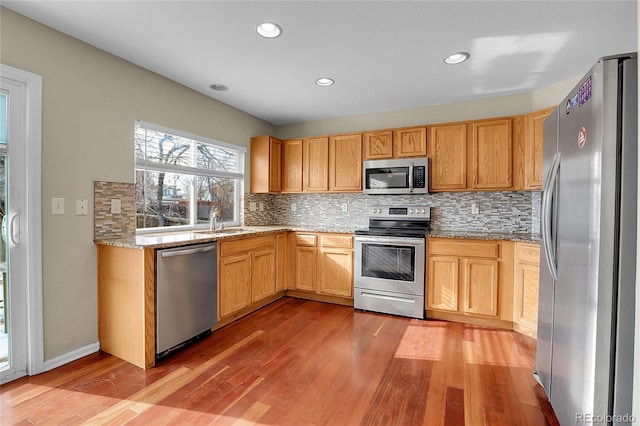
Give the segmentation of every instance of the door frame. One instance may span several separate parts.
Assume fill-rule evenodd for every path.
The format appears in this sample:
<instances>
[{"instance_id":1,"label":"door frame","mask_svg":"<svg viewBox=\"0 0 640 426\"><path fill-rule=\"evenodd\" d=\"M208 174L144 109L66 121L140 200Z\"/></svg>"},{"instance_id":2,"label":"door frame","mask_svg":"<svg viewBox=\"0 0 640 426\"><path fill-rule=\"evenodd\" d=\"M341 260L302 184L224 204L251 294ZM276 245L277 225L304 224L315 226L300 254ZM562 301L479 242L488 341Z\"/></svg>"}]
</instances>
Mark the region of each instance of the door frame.
<instances>
[{"instance_id":1,"label":"door frame","mask_svg":"<svg viewBox=\"0 0 640 426\"><path fill-rule=\"evenodd\" d=\"M25 168L27 193L25 219L21 227L28 243L26 248L27 264L26 300L27 318L26 330L27 334L27 370L18 372L6 377L5 382L26 375L34 375L44 371L43 311L42 272L42 229L41 172L42 106L42 76L18 69L4 64L0 64L0 77L24 88L25 114L24 128L22 130L26 144L26 159Z\"/></svg>"}]
</instances>

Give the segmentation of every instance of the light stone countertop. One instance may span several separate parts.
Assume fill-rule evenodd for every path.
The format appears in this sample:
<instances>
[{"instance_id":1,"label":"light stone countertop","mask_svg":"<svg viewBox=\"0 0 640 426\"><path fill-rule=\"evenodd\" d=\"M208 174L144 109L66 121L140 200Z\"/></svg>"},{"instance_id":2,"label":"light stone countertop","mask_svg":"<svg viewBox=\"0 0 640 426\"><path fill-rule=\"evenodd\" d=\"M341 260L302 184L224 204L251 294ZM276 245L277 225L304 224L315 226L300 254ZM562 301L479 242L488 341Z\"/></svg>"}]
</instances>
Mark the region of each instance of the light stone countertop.
<instances>
[{"instance_id":1,"label":"light stone countertop","mask_svg":"<svg viewBox=\"0 0 640 426\"><path fill-rule=\"evenodd\" d=\"M269 226L257 226L235 227L225 228L224 234L206 230L196 231L172 231L143 234L125 238L96 240L95 239L94 244L139 249L149 248L158 249L176 247L187 245L212 242L217 241L223 241L251 236L267 235L285 231L308 232L345 233L354 233L356 228L350 227L324 227L302 226L278 225L273 225Z\"/></svg>"},{"instance_id":2,"label":"light stone countertop","mask_svg":"<svg viewBox=\"0 0 640 426\"><path fill-rule=\"evenodd\" d=\"M541 239L540 235L529 233L506 233L484 232L458 231L442 230L431 230L428 237L437 238L466 239L487 240L496 240L533 243L540 243Z\"/></svg>"},{"instance_id":3,"label":"light stone countertop","mask_svg":"<svg viewBox=\"0 0 640 426\"><path fill-rule=\"evenodd\" d=\"M277 225L269 226L252 226L227 228L224 232L229 232L225 234L211 232L206 230L198 231L172 231L143 234L125 238L98 240L94 241L95 244L138 249L151 248L156 249L176 247L194 244L235 239L250 236L267 235L285 231L306 232L347 233L352 234L358 228L348 227L325 227ZM492 240L502 240L506 241L540 243L541 239L539 235L527 233L490 233L463 231L431 230L427 236L437 238Z\"/></svg>"}]
</instances>

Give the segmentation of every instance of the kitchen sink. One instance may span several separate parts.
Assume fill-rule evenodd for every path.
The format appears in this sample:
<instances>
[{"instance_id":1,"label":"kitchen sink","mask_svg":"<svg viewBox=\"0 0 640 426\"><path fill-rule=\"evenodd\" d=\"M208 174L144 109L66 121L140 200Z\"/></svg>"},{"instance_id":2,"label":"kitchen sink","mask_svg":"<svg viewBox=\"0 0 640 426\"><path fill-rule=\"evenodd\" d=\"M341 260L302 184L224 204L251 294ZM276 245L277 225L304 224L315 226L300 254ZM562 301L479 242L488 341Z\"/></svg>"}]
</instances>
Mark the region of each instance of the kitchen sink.
<instances>
[{"instance_id":1,"label":"kitchen sink","mask_svg":"<svg viewBox=\"0 0 640 426\"><path fill-rule=\"evenodd\" d=\"M249 232L251 232L250 230L240 229L229 228L225 229L211 230L196 231L194 232L202 234L219 235L224 235L241 234Z\"/></svg>"}]
</instances>

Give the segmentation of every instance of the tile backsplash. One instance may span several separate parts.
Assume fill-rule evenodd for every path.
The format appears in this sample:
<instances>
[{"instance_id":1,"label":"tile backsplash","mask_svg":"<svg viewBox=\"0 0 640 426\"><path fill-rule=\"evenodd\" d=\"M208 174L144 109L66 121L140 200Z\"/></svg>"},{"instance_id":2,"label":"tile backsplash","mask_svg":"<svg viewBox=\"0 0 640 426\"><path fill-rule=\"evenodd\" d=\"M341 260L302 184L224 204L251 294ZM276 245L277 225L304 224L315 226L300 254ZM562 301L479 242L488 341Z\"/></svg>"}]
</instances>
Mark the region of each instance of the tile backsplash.
<instances>
[{"instance_id":1,"label":"tile backsplash","mask_svg":"<svg viewBox=\"0 0 640 426\"><path fill-rule=\"evenodd\" d=\"M360 194L338 193L312 194L246 194L244 210L245 225L250 226L276 224L287 224L297 226L315 225L315 226L360 228L368 226L368 217L371 207L375 205L414 205L431 207L431 229L447 231L464 230L474 232L495 232L539 234L540 192L533 191L501 191L499 192L453 192L406 196L376 196ZM472 214L471 209L474 204L479 208L478 214ZM255 211L251 211L252 203L255 203ZM261 202L264 211L259 211ZM342 209L346 206L346 212Z\"/></svg>"},{"instance_id":2,"label":"tile backsplash","mask_svg":"<svg viewBox=\"0 0 640 426\"><path fill-rule=\"evenodd\" d=\"M94 181L94 240L110 239L115 238L123 238L135 235L136 230L135 187L134 183L125 183L98 181ZM119 199L121 204L121 212L118 214L111 213L111 199Z\"/></svg>"}]
</instances>

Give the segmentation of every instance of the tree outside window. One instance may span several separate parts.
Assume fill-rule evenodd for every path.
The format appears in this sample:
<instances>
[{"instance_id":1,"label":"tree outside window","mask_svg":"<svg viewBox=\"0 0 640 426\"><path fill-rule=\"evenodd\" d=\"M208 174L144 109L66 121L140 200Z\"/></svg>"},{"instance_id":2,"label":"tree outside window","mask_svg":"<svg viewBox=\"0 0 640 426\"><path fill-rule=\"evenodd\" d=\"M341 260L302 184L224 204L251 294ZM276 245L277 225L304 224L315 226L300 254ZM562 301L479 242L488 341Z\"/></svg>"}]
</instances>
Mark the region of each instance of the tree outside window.
<instances>
[{"instance_id":1,"label":"tree outside window","mask_svg":"<svg viewBox=\"0 0 640 426\"><path fill-rule=\"evenodd\" d=\"M172 227L194 227L209 222L209 214L212 208L219 208L221 217L218 222L226 222L231 225L239 224L240 197L245 148L214 141L144 122L137 122L135 130L135 156L136 164L135 177L137 229Z\"/></svg>"}]
</instances>

